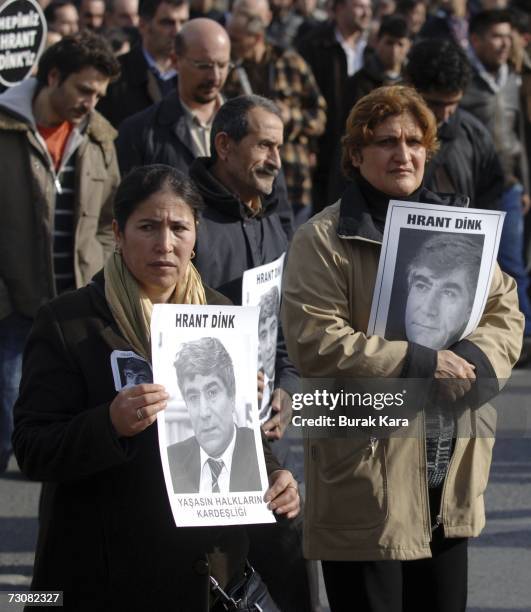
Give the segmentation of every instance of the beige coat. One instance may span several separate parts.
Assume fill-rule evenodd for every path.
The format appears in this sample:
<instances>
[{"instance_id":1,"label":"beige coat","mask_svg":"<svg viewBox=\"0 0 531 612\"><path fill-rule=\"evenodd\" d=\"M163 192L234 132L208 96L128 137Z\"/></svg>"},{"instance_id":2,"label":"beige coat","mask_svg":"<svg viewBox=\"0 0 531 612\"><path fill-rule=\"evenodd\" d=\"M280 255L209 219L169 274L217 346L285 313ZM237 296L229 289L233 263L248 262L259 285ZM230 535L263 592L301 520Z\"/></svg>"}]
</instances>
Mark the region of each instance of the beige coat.
<instances>
[{"instance_id":1,"label":"beige coat","mask_svg":"<svg viewBox=\"0 0 531 612\"><path fill-rule=\"evenodd\" d=\"M285 274L282 318L290 357L303 377L341 378L418 376L424 367L424 376L432 378L436 354L427 348L414 374L410 363L411 355L406 341L388 341L381 337L366 335L381 245L365 204L358 201L357 212L351 214L346 205L338 203L326 209L299 229L292 242ZM305 441L306 500L304 542L305 555L310 558L333 560L417 559L430 556L431 527L429 513L423 412L410 423L413 435L379 440L371 450L370 439L309 439ZM494 437L458 438L443 491L440 516L447 537L477 536L485 524L483 493L487 483ZM515 282L496 267L483 317L477 329L461 343L468 358L473 357L478 371L482 368L495 379L507 379L520 352L524 317L519 313ZM476 420L477 427L490 427L491 411L486 407L462 417ZM362 195L355 189L354 201ZM435 201L421 195L421 201Z\"/></svg>"},{"instance_id":2,"label":"beige coat","mask_svg":"<svg viewBox=\"0 0 531 612\"><path fill-rule=\"evenodd\" d=\"M31 106L36 84L35 79L30 79L0 96L0 215L0 320L13 311L32 318L40 305L55 296L53 272L52 239L55 196L55 173L44 143L36 131ZM114 146L116 132L102 116L93 111L82 130L73 132L68 147L76 156L76 186L74 200L74 267L77 287L85 285L102 266L113 245L111 226L113 197L119 181L119 174Z\"/></svg>"}]
</instances>

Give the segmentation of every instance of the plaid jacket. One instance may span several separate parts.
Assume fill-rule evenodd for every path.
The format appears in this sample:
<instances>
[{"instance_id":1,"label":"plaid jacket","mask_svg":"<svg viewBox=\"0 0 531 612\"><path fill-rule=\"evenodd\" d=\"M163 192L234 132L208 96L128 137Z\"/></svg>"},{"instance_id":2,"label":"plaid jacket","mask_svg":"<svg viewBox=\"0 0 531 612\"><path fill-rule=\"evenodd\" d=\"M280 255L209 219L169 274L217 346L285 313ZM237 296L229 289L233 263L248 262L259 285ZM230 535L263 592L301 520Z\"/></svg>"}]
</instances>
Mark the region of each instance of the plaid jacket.
<instances>
[{"instance_id":1,"label":"plaid jacket","mask_svg":"<svg viewBox=\"0 0 531 612\"><path fill-rule=\"evenodd\" d=\"M261 62L267 75L266 80L260 83L252 82L253 71L249 62L244 61L230 73L225 86L224 93L228 98L240 95L253 93L270 98L281 105L285 117L284 144L281 155L291 204L309 205L312 203L311 156L314 145L312 141L324 132L326 121L326 103L318 88L310 67L296 51L268 44L266 52Z\"/></svg>"}]
</instances>

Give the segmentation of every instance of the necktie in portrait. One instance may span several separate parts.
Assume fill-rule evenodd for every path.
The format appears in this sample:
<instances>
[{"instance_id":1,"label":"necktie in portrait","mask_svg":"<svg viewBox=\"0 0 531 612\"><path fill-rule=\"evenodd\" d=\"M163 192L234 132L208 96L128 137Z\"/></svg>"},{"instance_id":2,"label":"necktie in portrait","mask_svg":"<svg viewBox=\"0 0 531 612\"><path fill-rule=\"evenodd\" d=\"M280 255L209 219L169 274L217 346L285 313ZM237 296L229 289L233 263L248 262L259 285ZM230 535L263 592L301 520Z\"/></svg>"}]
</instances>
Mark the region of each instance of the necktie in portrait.
<instances>
[{"instance_id":1,"label":"necktie in portrait","mask_svg":"<svg viewBox=\"0 0 531 612\"><path fill-rule=\"evenodd\" d=\"M223 461L218 461L214 459L209 458L208 463L211 471L212 479L212 493L219 493L220 491L218 480L219 477L224 464L223 465Z\"/></svg>"}]
</instances>

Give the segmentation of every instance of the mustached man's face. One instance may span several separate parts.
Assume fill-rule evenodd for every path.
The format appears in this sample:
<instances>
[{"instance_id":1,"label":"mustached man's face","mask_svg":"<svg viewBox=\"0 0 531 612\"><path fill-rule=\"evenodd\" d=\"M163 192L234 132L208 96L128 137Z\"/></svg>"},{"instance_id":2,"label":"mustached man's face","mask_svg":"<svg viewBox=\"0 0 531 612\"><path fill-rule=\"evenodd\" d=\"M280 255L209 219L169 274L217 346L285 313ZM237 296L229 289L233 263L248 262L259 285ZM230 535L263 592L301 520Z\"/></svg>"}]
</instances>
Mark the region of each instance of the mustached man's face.
<instances>
[{"instance_id":1,"label":"mustached man's face","mask_svg":"<svg viewBox=\"0 0 531 612\"><path fill-rule=\"evenodd\" d=\"M454 270L446 275L437 275L427 267L421 267L411 272L410 285L406 308L405 323L407 339L423 346L437 350L446 348L458 340L470 316L472 300L471 290L465 270Z\"/></svg>"},{"instance_id":2,"label":"mustached man's face","mask_svg":"<svg viewBox=\"0 0 531 612\"><path fill-rule=\"evenodd\" d=\"M225 171L230 177L231 184L242 200L270 194L273 188L273 184L281 168L280 148L283 143L283 125L280 118L262 108L256 107L249 111L247 116L249 129L247 135L239 142L230 141L224 161Z\"/></svg>"},{"instance_id":3,"label":"mustached man's face","mask_svg":"<svg viewBox=\"0 0 531 612\"><path fill-rule=\"evenodd\" d=\"M105 95L109 81L107 77L93 67L86 67L78 72L72 73L61 82L61 76L57 69L52 69L48 75L49 101L52 111L58 122L68 121L73 124L79 124L95 107L100 98Z\"/></svg>"},{"instance_id":4,"label":"mustached man's face","mask_svg":"<svg viewBox=\"0 0 531 612\"><path fill-rule=\"evenodd\" d=\"M273 315L259 320L259 369L262 369L270 380L273 379L275 371L276 349L278 322L277 316Z\"/></svg>"}]
</instances>

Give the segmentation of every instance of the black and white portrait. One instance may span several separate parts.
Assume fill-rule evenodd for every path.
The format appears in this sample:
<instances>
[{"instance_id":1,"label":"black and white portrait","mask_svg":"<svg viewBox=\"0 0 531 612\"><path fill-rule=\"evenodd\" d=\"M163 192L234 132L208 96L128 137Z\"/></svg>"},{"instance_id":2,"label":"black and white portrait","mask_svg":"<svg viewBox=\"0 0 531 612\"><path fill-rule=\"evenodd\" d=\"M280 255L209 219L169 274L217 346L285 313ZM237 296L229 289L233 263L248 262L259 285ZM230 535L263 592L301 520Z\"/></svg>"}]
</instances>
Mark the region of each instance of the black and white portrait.
<instances>
[{"instance_id":1,"label":"black and white portrait","mask_svg":"<svg viewBox=\"0 0 531 612\"><path fill-rule=\"evenodd\" d=\"M259 370L264 374L264 391L261 403L259 407L260 417L266 416L272 397L274 386L278 323L280 304L280 296L278 286L274 286L261 296L259 303L260 312L259 314L258 337L258 362Z\"/></svg>"},{"instance_id":2,"label":"black and white portrait","mask_svg":"<svg viewBox=\"0 0 531 612\"><path fill-rule=\"evenodd\" d=\"M237 407L235 369L231 356L222 342L217 337L203 337L182 344L176 356L174 365L177 384L187 409L194 435L167 447L169 465L174 492L178 494L189 493L226 493L262 490L254 433L252 428L237 426L237 410L246 411L246 406Z\"/></svg>"},{"instance_id":3,"label":"black and white portrait","mask_svg":"<svg viewBox=\"0 0 531 612\"><path fill-rule=\"evenodd\" d=\"M470 319L475 298L483 252L484 238L483 234L470 234L401 228L385 336L389 340L405 339L435 350L449 347L460 339Z\"/></svg>"},{"instance_id":4,"label":"black and white portrait","mask_svg":"<svg viewBox=\"0 0 531 612\"><path fill-rule=\"evenodd\" d=\"M111 364L115 386L115 390L119 391L124 388L130 387L141 384L154 382L151 367L148 362L132 351L121 351L115 350L111 355Z\"/></svg>"}]
</instances>

